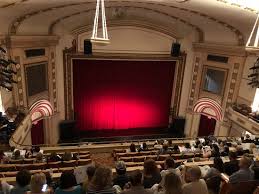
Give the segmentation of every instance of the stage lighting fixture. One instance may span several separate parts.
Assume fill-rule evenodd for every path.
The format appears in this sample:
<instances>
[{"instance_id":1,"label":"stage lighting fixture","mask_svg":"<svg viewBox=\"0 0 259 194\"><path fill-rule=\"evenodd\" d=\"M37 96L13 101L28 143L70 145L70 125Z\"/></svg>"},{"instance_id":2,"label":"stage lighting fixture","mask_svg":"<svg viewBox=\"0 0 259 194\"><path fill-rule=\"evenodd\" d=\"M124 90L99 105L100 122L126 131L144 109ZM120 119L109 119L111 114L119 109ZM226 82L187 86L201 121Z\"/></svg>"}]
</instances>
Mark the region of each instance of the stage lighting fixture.
<instances>
[{"instance_id":1,"label":"stage lighting fixture","mask_svg":"<svg viewBox=\"0 0 259 194\"><path fill-rule=\"evenodd\" d=\"M7 61L11 64L17 65L17 62L16 62L11 59L10 59Z\"/></svg>"},{"instance_id":2,"label":"stage lighting fixture","mask_svg":"<svg viewBox=\"0 0 259 194\"><path fill-rule=\"evenodd\" d=\"M247 76L250 78L251 77L257 77L258 75L258 73L254 73Z\"/></svg>"},{"instance_id":3,"label":"stage lighting fixture","mask_svg":"<svg viewBox=\"0 0 259 194\"><path fill-rule=\"evenodd\" d=\"M8 90L8 91L12 91L14 82L15 83L17 83L18 82L13 79L13 75L17 74L17 72L13 70L13 66L11 65L17 65L17 63L11 59L7 59L6 53L7 53L5 49L2 47L0 47L0 52L2 52L2 54L0 56L0 86Z\"/></svg>"},{"instance_id":4,"label":"stage lighting fixture","mask_svg":"<svg viewBox=\"0 0 259 194\"><path fill-rule=\"evenodd\" d=\"M0 47L0 52L6 53L6 50L4 48Z\"/></svg>"}]
</instances>

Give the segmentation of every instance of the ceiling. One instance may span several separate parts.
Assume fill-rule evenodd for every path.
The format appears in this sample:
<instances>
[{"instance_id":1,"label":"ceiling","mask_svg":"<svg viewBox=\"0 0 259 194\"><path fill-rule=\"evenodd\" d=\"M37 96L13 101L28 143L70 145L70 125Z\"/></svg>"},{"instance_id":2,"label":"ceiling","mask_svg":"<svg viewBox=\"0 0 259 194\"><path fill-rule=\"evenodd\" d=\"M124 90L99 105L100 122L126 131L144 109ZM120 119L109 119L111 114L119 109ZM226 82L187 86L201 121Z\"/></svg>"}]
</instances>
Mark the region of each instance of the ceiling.
<instances>
[{"instance_id":1,"label":"ceiling","mask_svg":"<svg viewBox=\"0 0 259 194\"><path fill-rule=\"evenodd\" d=\"M181 36L193 30L201 34L205 34L205 41L210 41L212 36L221 36L223 43L227 40L234 43L243 44L249 35L256 17L254 12L247 10L215 0L190 0L183 3L179 3L175 0L105 0L108 26L115 21L122 20L128 20L138 22L143 22L157 25L166 28L174 28L177 33ZM44 35L62 33L68 33L76 29L86 25L92 25L93 22L96 0L1 0L0 5L0 12L1 34L24 35Z\"/></svg>"}]
</instances>

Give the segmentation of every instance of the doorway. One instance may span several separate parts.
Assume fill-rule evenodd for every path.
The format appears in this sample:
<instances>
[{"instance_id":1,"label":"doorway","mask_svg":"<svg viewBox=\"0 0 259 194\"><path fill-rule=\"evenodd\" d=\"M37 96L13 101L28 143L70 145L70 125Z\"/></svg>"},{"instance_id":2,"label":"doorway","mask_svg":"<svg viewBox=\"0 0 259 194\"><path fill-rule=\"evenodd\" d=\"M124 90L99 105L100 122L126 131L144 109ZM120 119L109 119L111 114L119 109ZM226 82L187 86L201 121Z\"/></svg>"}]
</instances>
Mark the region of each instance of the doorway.
<instances>
[{"instance_id":1,"label":"doorway","mask_svg":"<svg viewBox=\"0 0 259 194\"><path fill-rule=\"evenodd\" d=\"M200 120L199 129L198 136L208 136L212 134L214 135L216 123L217 121L213 118L209 117L205 115L201 115Z\"/></svg>"},{"instance_id":2,"label":"doorway","mask_svg":"<svg viewBox=\"0 0 259 194\"><path fill-rule=\"evenodd\" d=\"M43 120L41 120L37 122L38 123L34 125L34 124L32 125L31 132L32 145L35 145L44 144L44 127Z\"/></svg>"}]
</instances>

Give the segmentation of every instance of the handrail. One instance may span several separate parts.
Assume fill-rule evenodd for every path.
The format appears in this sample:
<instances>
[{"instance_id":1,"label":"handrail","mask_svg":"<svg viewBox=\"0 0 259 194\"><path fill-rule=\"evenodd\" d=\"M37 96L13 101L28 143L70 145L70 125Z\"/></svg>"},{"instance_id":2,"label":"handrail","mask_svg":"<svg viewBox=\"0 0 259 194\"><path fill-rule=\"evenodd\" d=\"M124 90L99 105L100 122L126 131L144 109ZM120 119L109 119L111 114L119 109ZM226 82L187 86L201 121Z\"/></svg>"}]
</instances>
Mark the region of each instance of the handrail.
<instances>
[{"instance_id":1,"label":"handrail","mask_svg":"<svg viewBox=\"0 0 259 194\"><path fill-rule=\"evenodd\" d=\"M12 146L17 147L24 147L23 143L24 141L31 129L32 124L31 121L31 115L29 114L27 114L25 118L23 120L19 125L9 140L9 144L12 148Z\"/></svg>"}]
</instances>

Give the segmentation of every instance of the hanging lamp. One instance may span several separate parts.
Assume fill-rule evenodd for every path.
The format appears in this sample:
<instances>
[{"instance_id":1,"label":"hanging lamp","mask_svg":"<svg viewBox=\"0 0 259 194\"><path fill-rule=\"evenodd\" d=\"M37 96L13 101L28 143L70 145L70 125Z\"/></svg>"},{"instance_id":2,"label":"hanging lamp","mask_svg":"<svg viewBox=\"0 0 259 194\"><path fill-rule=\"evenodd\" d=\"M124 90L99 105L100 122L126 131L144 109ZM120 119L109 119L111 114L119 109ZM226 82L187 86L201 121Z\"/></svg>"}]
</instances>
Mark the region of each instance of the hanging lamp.
<instances>
[{"instance_id":1,"label":"hanging lamp","mask_svg":"<svg viewBox=\"0 0 259 194\"><path fill-rule=\"evenodd\" d=\"M104 0L97 0L96 6L96 10L95 14L93 30L91 40L92 43L97 44L104 45L109 44L110 41L108 37L107 27L106 20L105 9ZM101 29L102 29L100 33L98 33L99 21L100 18L101 20ZM101 9L101 14L100 12ZM101 34L102 36L99 35Z\"/></svg>"},{"instance_id":2,"label":"hanging lamp","mask_svg":"<svg viewBox=\"0 0 259 194\"><path fill-rule=\"evenodd\" d=\"M248 49L259 49L258 45L259 43L259 14L258 14L254 25L251 33L247 42L246 47Z\"/></svg>"}]
</instances>

